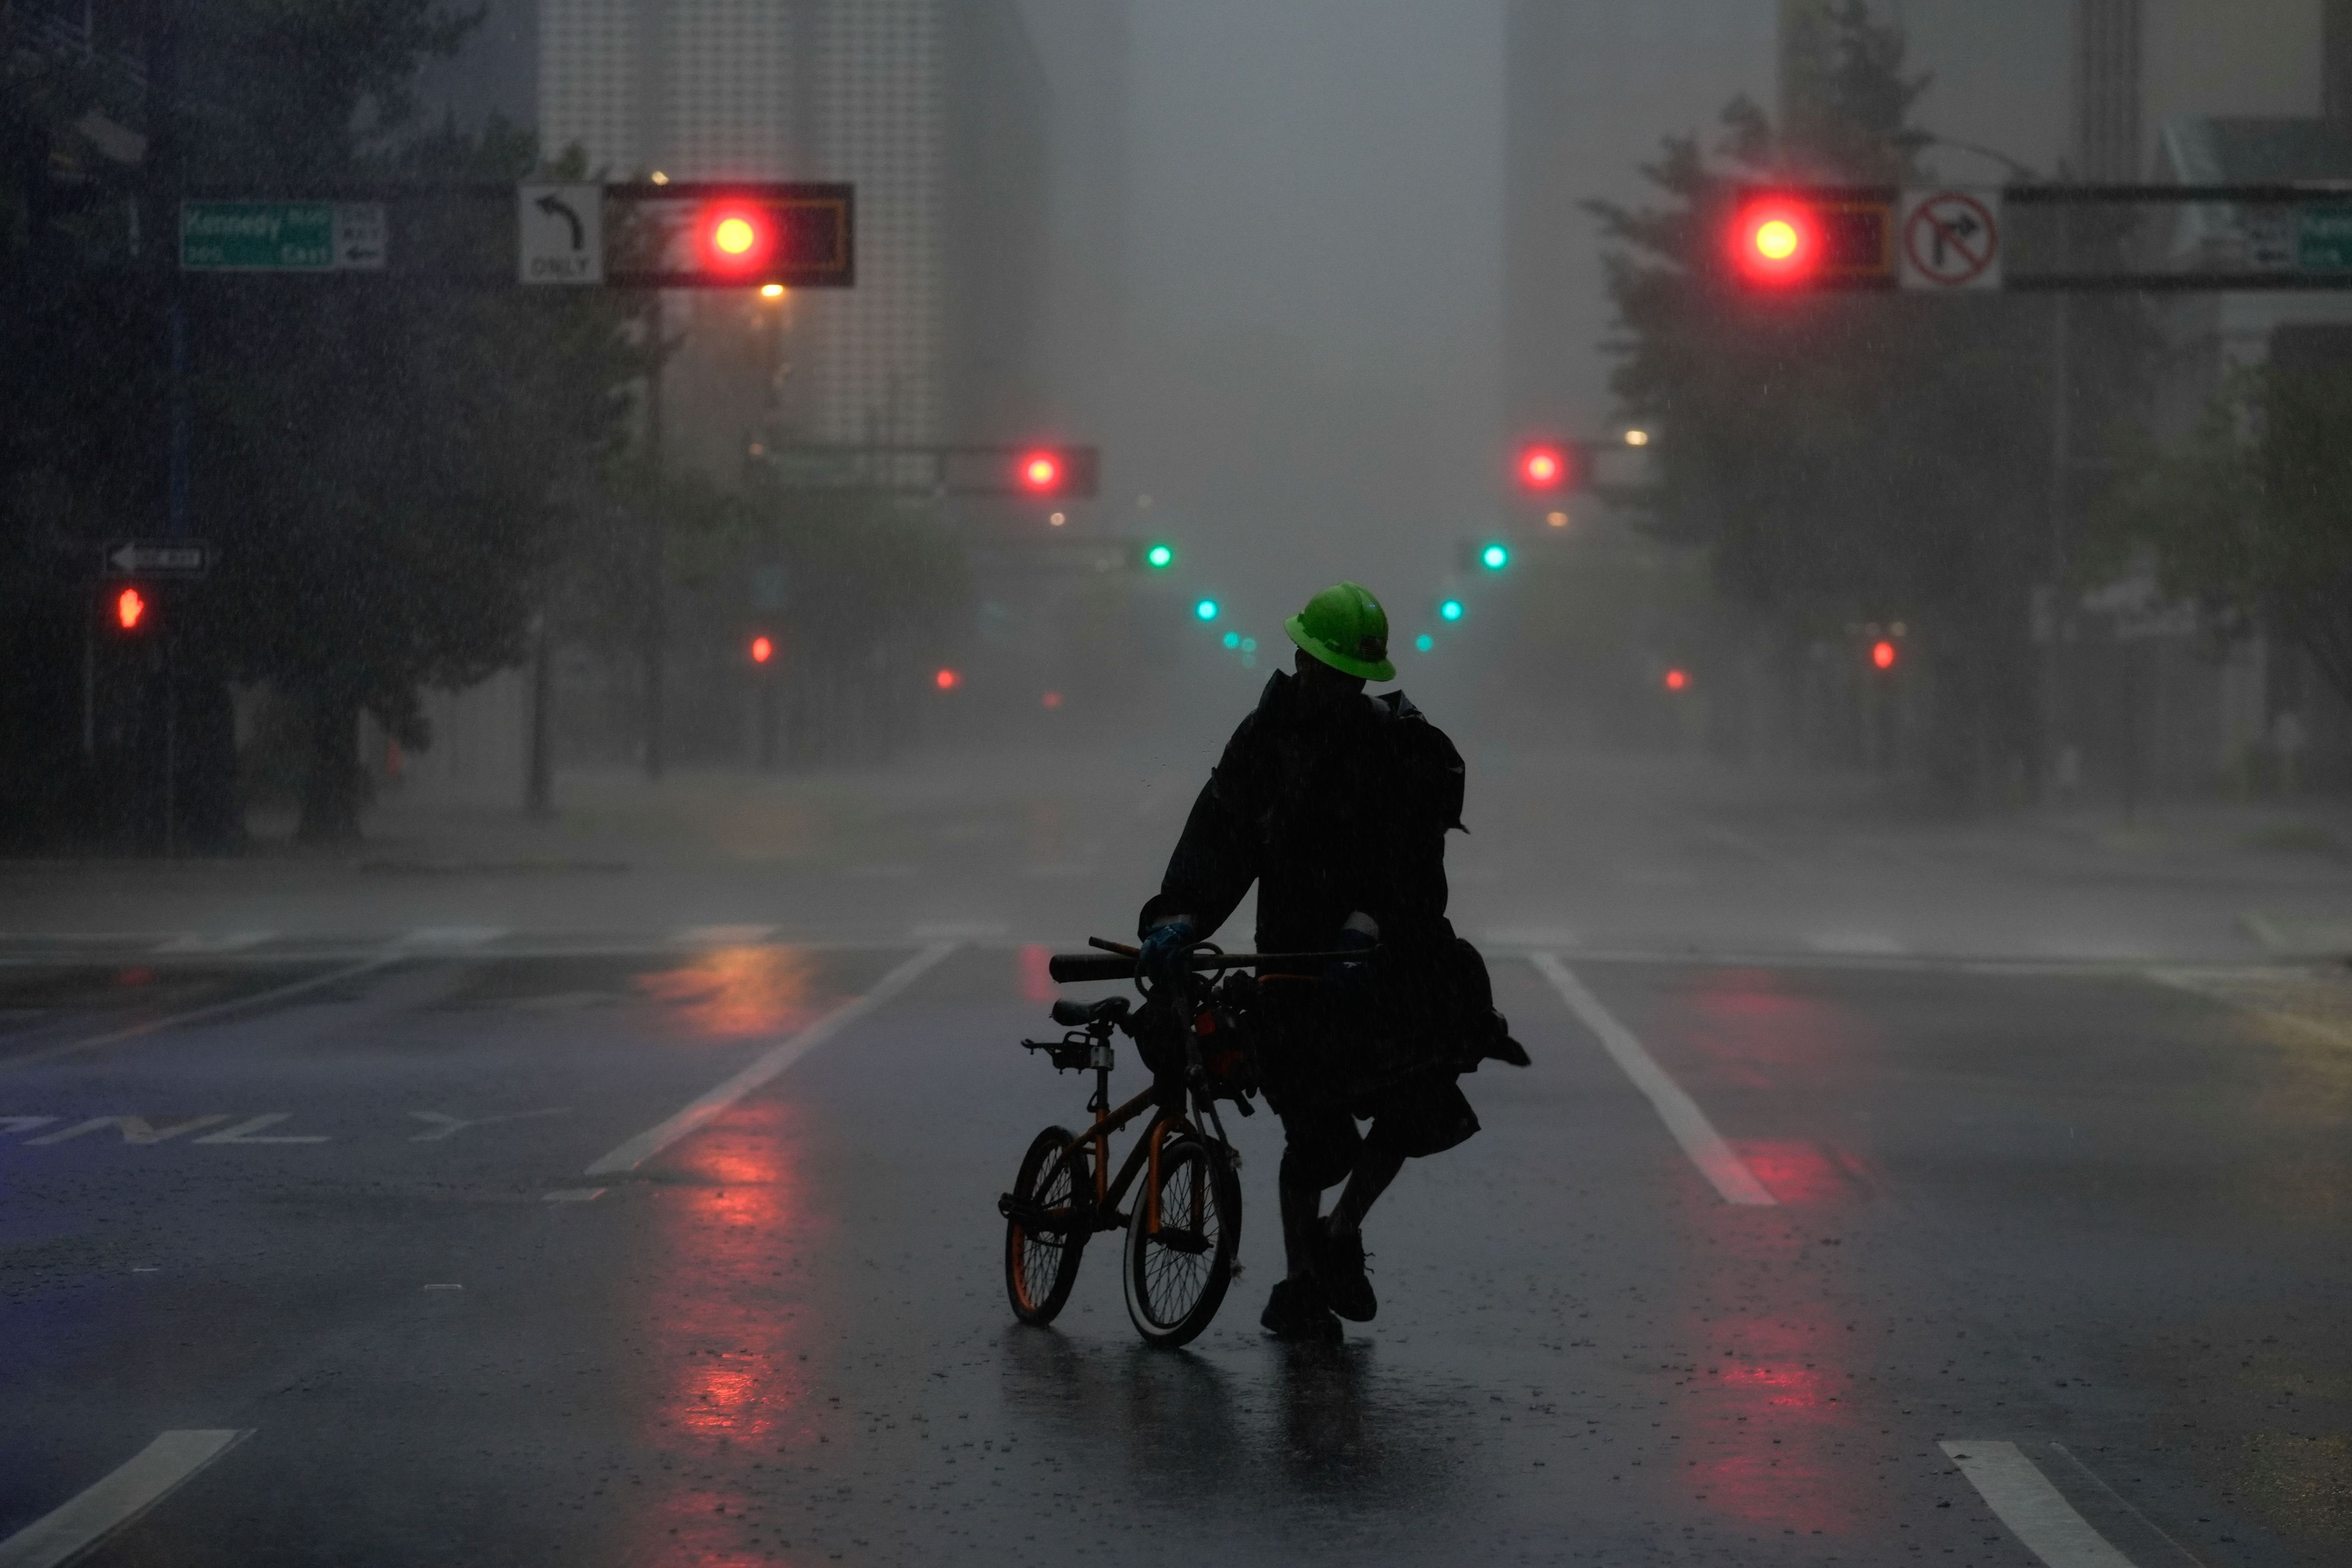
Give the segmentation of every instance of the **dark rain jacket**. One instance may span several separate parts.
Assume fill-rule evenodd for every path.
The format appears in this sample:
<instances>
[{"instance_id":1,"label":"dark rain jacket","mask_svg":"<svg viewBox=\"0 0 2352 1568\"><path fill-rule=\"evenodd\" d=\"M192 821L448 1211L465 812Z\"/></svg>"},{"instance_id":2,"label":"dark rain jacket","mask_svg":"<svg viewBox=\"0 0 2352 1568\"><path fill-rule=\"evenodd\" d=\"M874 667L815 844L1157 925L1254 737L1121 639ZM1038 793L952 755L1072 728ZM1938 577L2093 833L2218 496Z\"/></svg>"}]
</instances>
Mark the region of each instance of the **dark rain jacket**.
<instances>
[{"instance_id":1,"label":"dark rain jacket","mask_svg":"<svg viewBox=\"0 0 2352 1568\"><path fill-rule=\"evenodd\" d=\"M1139 931L1171 914L1190 914L1204 938L1227 920L1255 880L1259 888L1255 947L1262 952L1325 952L1337 946L1345 920L1360 910L1378 922L1383 952L1401 963L1451 942L1443 842L1447 830L1460 828L1465 769L1453 743L1398 691L1364 697L1318 715L1302 703L1297 677L1277 671L1233 736L1192 810L1158 894L1144 906Z\"/></svg>"}]
</instances>

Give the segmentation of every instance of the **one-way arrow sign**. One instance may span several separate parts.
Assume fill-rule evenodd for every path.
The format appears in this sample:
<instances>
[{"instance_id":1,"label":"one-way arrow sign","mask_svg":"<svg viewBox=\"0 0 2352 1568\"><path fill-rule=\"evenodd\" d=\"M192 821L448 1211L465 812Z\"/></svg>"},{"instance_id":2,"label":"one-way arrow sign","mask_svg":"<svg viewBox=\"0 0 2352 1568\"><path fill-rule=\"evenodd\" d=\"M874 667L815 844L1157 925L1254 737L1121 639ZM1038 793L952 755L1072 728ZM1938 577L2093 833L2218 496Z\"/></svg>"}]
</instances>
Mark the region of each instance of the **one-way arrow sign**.
<instances>
[{"instance_id":1,"label":"one-way arrow sign","mask_svg":"<svg viewBox=\"0 0 2352 1568\"><path fill-rule=\"evenodd\" d=\"M207 570L212 559L209 546L202 541L177 540L170 541L121 541L109 545L104 558L109 570L116 574L191 576L200 575Z\"/></svg>"}]
</instances>

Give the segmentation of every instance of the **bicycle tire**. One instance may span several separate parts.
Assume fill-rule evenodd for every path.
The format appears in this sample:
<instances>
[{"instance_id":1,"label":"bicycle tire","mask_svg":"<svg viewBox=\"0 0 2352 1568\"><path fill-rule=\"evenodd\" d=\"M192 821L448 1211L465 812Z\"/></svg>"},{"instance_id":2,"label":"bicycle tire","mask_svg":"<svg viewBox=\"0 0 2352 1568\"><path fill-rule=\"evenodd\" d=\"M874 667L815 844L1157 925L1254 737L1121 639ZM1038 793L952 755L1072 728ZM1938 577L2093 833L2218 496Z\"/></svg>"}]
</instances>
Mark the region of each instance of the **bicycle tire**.
<instances>
[{"instance_id":1,"label":"bicycle tire","mask_svg":"<svg viewBox=\"0 0 2352 1568\"><path fill-rule=\"evenodd\" d=\"M1241 1188L1227 1152L1188 1130L1168 1135L1160 1157L1160 1226L1151 1232L1150 1194L1139 1191L1130 1212L1121 1272L1129 1317L1142 1339L1155 1346L1174 1347L1188 1343L1208 1327L1227 1291L1240 1239Z\"/></svg>"},{"instance_id":2,"label":"bicycle tire","mask_svg":"<svg viewBox=\"0 0 2352 1568\"><path fill-rule=\"evenodd\" d=\"M1008 1296L1015 1316L1025 1324L1050 1324L1068 1300L1091 1229L1092 1173L1087 1148L1065 1129L1055 1125L1039 1131L1023 1158L1010 1198L1014 1211L1006 1215L1005 1269ZM1061 1216L1066 1227L1057 1234L1036 1224L1034 1212Z\"/></svg>"}]
</instances>

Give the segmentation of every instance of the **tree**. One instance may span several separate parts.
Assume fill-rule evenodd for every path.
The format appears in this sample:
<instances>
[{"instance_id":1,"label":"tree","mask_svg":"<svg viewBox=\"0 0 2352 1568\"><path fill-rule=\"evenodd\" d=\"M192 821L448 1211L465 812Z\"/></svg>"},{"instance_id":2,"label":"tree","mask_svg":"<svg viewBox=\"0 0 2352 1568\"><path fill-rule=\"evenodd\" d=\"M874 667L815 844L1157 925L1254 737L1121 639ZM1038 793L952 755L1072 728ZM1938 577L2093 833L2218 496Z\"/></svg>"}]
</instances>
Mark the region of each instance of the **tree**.
<instances>
[{"instance_id":1,"label":"tree","mask_svg":"<svg viewBox=\"0 0 2352 1568\"><path fill-rule=\"evenodd\" d=\"M1612 241L1611 286L1624 331L1613 384L1629 420L1660 432L1646 522L1666 537L1706 545L1721 589L1766 614L1791 646L1843 634L1851 623L1906 621L1932 659L1931 770L1951 795L1976 794L1985 777L2030 766L2035 737L2027 628L2031 586L2049 567L2048 362L2038 316L1998 297L1927 300L1886 295L1756 296L1727 277L1722 240L1740 184L1801 181L1894 184L1918 178L1910 112L1927 79L1904 72L1904 35L1851 3L1823 23L1815 94L1784 127L1743 100L1729 106L1713 159L1691 138L1672 140L1647 175L1667 201L1647 209L1593 204Z\"/></svg>"},{"instance_id":2,"label":"tree","mask_svg":"<svg viewBox=\"0 0 2352 1568\"><path fill-rule=\"evenodd\" d=\"M196 526L220 545L222 563L193 626L194 651L221 673L270 683L302 704L310 746L299 834L316 841L356 837L362 781L355 753L357 716L368 710L406 744L428 743L417 698L423 685L462 686L520 660L555 555L566 496L619 437L627 405L621 390L641 372L623 305L596 290L490 291L390 276L337 288L308 279L198 278L189 287ZM429 0L372 0L332 7L268 0L208 6L191 71L214 97L190 145L195 177L249 183L260 168L295 189L355 178L516 180L538 163L530 138L497 124L478 137L407 133L402 108L420 57L453 45L465 24Z\"/></svg>"},{"instance_id":3,"label":"tree","mask_svg":"<svg viewBox=\"0 0 2352 1568\"><path fill-rule=\"evenodd\" d=\"M2226 638L2267 626L2300 647L2339 696L2352 702L2352 370L2341 366L2272 367L2244 371L2216 396L2189 437L2168 452L2145 440L2125 467L2132 476L2100 516L2099 547L2084 563L2090 575L2111 573L2137 549L2152 552L2160 587L2169 599L2198 603L2209 626Z\"/></svg>"}]
</instances>

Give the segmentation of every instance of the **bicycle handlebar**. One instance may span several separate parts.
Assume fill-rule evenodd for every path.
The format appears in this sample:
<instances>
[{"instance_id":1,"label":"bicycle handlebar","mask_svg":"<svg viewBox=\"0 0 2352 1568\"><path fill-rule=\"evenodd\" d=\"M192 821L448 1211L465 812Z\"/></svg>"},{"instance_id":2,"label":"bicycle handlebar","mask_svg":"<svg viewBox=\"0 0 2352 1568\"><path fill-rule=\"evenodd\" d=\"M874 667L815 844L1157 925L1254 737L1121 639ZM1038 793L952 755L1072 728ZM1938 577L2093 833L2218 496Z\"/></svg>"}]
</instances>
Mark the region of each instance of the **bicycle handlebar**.
<instances>
[{"instance_id":1,"label":"bicycle handlebar","mask_svg":"<svg viewBox=\"0 0 2352 1568\"><path fill-rule=\"evenodd\" d=\"M1057 983L1129 979L1136 976L1139 961L1137 957L1108 952L1055 953L1048 962L1049 975ZM1219 971L1231 968L1293 963L1337 962L1363 959L1370 950L1300 953L1196 953L1189 955L1186 967L1198 972Z\"/></svg>"}]
</instances>

